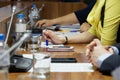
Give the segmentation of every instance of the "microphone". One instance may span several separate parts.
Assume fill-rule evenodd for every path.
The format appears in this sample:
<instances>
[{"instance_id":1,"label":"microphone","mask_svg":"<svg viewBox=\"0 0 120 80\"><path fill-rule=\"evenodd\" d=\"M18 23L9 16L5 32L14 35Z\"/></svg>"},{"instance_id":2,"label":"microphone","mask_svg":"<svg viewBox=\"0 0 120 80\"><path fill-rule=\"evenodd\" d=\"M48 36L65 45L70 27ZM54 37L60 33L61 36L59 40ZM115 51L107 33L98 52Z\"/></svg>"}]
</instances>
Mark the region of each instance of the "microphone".
<instances>
[{"instance_id":1,"label":"microphone","mask_svg":"<svg viewBox=\"0 0 120 80\"><path fill-rule=\"evenodd\" d=\"M16 6L13 6L12 9L12 13L15 13L16 9Z\"/></svg>"},{"instance_id":2,"label":"microphone","mask_svg":"<svg viewBox=\"0 0 120 80\"><path fill-rule=\"evenodd\" d=\"M22 45L24 41L31 36L31 33L24 33L22 37L21 36L20 40L17 41L8 51L8 52L12 52L10 51L17 49L20 45L21 47L21 43ZM11 54L11 55L12 56L14 53Z\"/></svg>"},{"instance_id":3,"label":"microphone","mask_svg":"<svg viewBox=\"0 0 120 80\"><path fill-rule=\"evenodd\" d=\"M6 33L6 38L4 44L5 42L5 48L7 45L8 39L11 27L12 21L13 21L13 17L15 13L16 9L16 6L13 6L12 9L12 13L10 21L8 28L7 35Z\"/></svg>"},{"instance_id":4,"label":"microphone","mask_svg":"<svg viewBox=\"0 0 120 80\"><path fill-rule=\"evenodd\" d=\"M17 49L27 38L31 36L31 33L24 33L26 34L22 34L24 35L11 47L7 50L0 50L0 53L4 53L1 55L0 56L0 60L4 58L7 54L11 54L12 56L10 59L10 66L9 71L12 72L25 72L29 70L30 68L31 70L32 64L32 59L26 58L20 55L14 55L14 53Z\"/></svg>"},{"instance_id":5,"label":"microphone","mask_svg":"<svg viewBox=\"0 0 120 80\"><path fill-rule=\"evenodd\" d=\"M26 58L25 59L22 55L16 54L15 53L15 52L18 48L25 40L27 38L30 36L30 33L25 33L14 45L6 50L5 50L2 51L1 49L0 53L5 53L1 55L0 54L0 59L3 59L5 55L6 56L8 54L10 54L10 58L9 56L10 60L10 64L9 71L12 72L25 72L29 70L32 66L32 59ZM13 20L13 16L14 16L16 10L16 6L13 6L12 8L12 12L10 22L8 28L7 35L6 33L6 38L4 44L5 49L7 49L5 48L9 45L7 45L8 39L10 33L11 25Z\"/></svg>"}]
</instances>

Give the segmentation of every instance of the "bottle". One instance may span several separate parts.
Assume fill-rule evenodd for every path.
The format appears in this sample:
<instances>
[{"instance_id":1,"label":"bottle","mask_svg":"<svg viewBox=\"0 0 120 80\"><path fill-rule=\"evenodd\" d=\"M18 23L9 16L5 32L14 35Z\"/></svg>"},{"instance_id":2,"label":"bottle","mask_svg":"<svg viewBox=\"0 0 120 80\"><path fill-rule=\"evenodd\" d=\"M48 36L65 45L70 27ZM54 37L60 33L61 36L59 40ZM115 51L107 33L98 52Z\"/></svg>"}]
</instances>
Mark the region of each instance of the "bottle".
<instances>
[{"instance_id":1,"label":"bottle","mask_svg":"<svg viewBox=\"0 0 120 80\"><path fill-rule=\"evenodd\" d=\"M10 63L10 58L9 54L5 54L4 40L5 38L4 34L0 34L0 80L9 80L8 73L9 75L8 71ZM3 55L4 55L4 56L3 57Z\"/></svg>"},{"instance_id":2,"label":"bottle","mask_svg":"<svg viewBox=\"0 0 120 80\"><path fill-rule=\"evenodd\" d=\"M16 31L16 40L18 40L24 33L25 31L26 33L26 28L27 24L25 18L24 20L24 15L22 14L18 14L18 18L16 22L15 33Z\"/></svg>"},{"instance_id":3,"label":"bottle","mask_svg":"<svg viewBox=\"0 0 120 80\"><path fill-rule=\"evenodd\" d=\"M38 10L36 6L36 4L33 4L31 9L30 12L30 17L29 15L31 22L31 26L33 26L39 19L40 21L40 16Z\"/></svg>"},{"instance_id":4,"label":"bottle","mask_svg":"<svg viewBox=\"0 0 120 80\"><path fill-rule=\"evenodd\" d=\"M5 37L4 34L0 34L0 50L4 48L4 41Z\"/></svg>"}]
</instances>

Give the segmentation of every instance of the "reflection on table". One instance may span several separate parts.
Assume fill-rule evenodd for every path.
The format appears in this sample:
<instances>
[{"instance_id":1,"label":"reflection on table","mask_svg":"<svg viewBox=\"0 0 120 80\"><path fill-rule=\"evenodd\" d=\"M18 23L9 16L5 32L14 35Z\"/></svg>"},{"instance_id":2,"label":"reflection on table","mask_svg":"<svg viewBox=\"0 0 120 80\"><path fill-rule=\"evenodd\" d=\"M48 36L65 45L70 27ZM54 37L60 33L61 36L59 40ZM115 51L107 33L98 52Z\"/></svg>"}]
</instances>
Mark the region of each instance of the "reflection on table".
<instances>
[{"instance_id":1,"label":"reflection on table","mask_svg":"<svg viewBox=\"0 0 120 80\"><path fill-rule=\"evenodd\" d=\"M112 80L114 79L110 76L103 75L95 68L94 67L94 72L50 72L50 77L46 79L49 80L81 80L79 79L86 80ZM70 45L74 46L74 52L50 52L52 56L52 58L61 58L59 57L64 58L76 58L78 62L79 63L83 63L87 62L87 60L85 56L85 54L86 44L67 44ZM9 74L10 80L16 80L16 78L17 78L21 75L29 75L32 73L30 72L23 72L21 73L11 73ZM21 51L23 52L18 52L21 54L26 53L25 51Z\"/></svg>"}]
</instances>

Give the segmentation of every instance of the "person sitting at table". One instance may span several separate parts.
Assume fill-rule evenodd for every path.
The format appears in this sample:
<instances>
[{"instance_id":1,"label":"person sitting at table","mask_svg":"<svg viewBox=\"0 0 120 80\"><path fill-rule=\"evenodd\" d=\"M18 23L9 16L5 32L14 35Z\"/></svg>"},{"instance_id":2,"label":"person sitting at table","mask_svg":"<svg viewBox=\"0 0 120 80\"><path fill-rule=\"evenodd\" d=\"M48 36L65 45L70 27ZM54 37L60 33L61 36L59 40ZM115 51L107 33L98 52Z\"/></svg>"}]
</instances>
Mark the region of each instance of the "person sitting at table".
<instances>
[{"instance_id":1,"label":"person sitting at table","mask_svg":"<svg viewBox=\"0 0 120 80\"><path fill-rule=\"evenodd\" d=\"M96 39L94 39L91 43L87 45L86 54L87 58L89 62L94 64L94 65L100 69L98 70L104 74L109 75L110 75L112 71L113 71L118 67L120 66L120 43L118 43L114 45L109 47L105 47L101 44L100 40Z\"/></svg>"},{"instance_id":2,"label":"person sitting at table","mask_svg":"<svg viewBox=\"0 0 120 80\"><path fill-rule=\"evenodd\" d=\"M43 26L41 27L50 27L50 26L58 24L59 25L69 25L77 23L80 23L81 24L80 29L81 32L86 31L90 28L90 26L87 22L86 20L89 13L93 7L96 1L97 0L92 0L90 4L85 8L81 10L76 11L72 13L68 14L64 16L53 19L47 19L39 20L36 24L35 26L39 27Z\"/></svg>"},{"instance_id":3,"label":"person sitting at table","mask_svg":"<svg viewBox=\"0 0 120 80\"><path fill-rule=\"evenodd\" d=\"M119 6L120 0L97 0L94 6L88 16L87 19L88 22L91 26L88 31L86 31L80 34L73 36L66 37L68 36L66 36L60 37L56 35L55 34L54 32L47 30L48 31L43 31L43 36L44 34L45 38L48 38L48 40L56 44L65 43L87 43L91 42L94 38L96 38L100 39L102 44L105 45L112 45L116 43L117 38L117 34L119 26L120 16L120 4Z\"/></svg>"}]
</instances>

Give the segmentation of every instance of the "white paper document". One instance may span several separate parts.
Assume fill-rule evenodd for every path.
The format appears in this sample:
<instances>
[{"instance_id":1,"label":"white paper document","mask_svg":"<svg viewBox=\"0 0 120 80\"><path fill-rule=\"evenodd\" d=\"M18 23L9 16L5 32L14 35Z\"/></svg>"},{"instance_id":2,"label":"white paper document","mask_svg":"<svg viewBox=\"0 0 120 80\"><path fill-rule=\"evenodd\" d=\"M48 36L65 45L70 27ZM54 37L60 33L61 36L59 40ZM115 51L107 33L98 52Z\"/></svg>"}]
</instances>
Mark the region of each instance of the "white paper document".
<instances>
[{"instance_id":1,"label":"white paper document","mask_svg":"<svg viewBox=\"0 0 120 80\"><path fill-rule=\"evenodd\" d=\"M68 28L71 29L69 28L76 29L80 29L80 24L73 24L71 25L61 25L60 28Z\"/></svg>"},{"instance_id":2,"label":"white paper document","mask_svg":"<svg viewBox=\"0 0 120 80\"><path fill-rule=\"evenodd\" d=\"M55 31L56 35L61 36L69 36L67 37L72 36L79 35L81 33L79 32L56 32Z\"/></svg>"},{"instance_id":3,"label":"white paper document","mask_svg":"<svg viewBox=\"0 0 120 80\"><path fill-rule=\"evenodd\" d=\"M92 64L88 63L51 63L50 70L50 72L94 72L94 70L92 66ZM29 70L29 72L33 72L33 68Z\"/></svg>"},{"instance_id":4,"label":"white paper document","mask_svg":"<svg viewBox=\"0 0 120 80\"><path fill-rule=\"evenodd\" d=\"M51 69L50 67L51 72L94 72L93 67L91 63L51 63Z\"/></svg>"}]
</instances>

